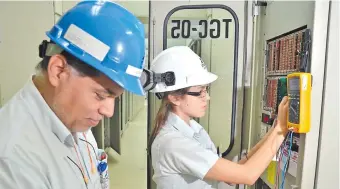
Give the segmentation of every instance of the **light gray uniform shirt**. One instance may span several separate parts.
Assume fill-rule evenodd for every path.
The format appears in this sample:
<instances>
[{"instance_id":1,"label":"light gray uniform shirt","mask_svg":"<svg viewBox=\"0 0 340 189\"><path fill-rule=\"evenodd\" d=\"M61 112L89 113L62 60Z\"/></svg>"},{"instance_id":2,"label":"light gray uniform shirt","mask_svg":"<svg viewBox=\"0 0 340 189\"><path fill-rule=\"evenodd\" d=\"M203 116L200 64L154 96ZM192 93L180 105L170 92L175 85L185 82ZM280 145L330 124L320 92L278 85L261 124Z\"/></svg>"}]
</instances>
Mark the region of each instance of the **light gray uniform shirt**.
<instances>
[{"instance_id":1,"label":"light gray uniform shirt","mask_svg":"<svg viewBox=\"0 0 340 189\"><path fill-rule=\"evenodd\" d=\"M96 145L90 146L88 152L87 143L78 138L84 139L81 132L73 137L70 132L49 107L46 103L30 78L28 83L3 107L0 110L0 188L9 189L93 189L101 189L99 173L92 174L90 161L89 151L93 160L96 166ZM82 164L85 174L88 178L88 185L85 184L81 170L80 162ZM76 148L79 155L78 159L74 148Z\"/></svg>"},{"instance_id":2,"label":"light gray uniform shirt","mask_svg":"<svg viewBox=\"0 0 340 189\"><path fill-rule=\"evenodd\" d=\"M152 164L154 171L153 179L157 185L157 189L208 189L217 188L219 182L213 181L204 180L204 177L213 165L215 164L219 157L216 151L216 148L209 136L202 126L192 119L190 122L190 126L187 124L174 113L170 113L166 122L153 142L151 150L152 160Z\"/></svg>"}]
</instances>

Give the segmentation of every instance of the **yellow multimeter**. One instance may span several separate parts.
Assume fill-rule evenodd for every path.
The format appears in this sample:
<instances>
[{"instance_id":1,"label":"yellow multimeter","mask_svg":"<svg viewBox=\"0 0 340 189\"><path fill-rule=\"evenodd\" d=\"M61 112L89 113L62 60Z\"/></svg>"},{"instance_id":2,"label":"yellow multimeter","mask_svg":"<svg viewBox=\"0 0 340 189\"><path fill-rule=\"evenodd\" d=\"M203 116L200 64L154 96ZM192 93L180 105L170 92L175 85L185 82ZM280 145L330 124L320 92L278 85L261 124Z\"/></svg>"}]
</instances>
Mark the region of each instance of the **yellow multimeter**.
<instances>
[{"instance_id":1,"label":"yellow multimeter","mask_svg":"<svg viewBox=\"0 0 340 189\"><path fill-rule=\"evenodd\" d=\"M311 100L311 93L312 77L310 73L297 72L293 73L287 75L287 92L289 101L288 102L288 128L293 130L293 132L300 133L305 133L309 132L310 128Z\"/></svg>"}]
</instances>

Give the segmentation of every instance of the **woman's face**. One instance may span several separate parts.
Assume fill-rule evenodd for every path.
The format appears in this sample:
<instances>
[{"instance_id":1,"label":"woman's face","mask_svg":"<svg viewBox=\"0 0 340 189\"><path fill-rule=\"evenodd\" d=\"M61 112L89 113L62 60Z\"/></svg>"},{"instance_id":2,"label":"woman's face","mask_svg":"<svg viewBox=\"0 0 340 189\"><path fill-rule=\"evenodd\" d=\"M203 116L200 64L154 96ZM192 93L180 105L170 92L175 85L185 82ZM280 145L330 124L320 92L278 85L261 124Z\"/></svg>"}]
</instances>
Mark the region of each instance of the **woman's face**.
<instances>
[{"instance_id":1,"label":"woman's face","mask_svg":"<svg viewBox=\"0 0 340 189\"><path fill-rule=\"evenodd\" d=\"M193 86L195 87L190 87L184 95L175 97L173 96L169 98L174 98L169 100L173 102L174 106L174 112L185 117L194 118L199 118L204 116L208 106L208 101L210 97L207 91L207 86Z\"/></svg>"}]
</instances>

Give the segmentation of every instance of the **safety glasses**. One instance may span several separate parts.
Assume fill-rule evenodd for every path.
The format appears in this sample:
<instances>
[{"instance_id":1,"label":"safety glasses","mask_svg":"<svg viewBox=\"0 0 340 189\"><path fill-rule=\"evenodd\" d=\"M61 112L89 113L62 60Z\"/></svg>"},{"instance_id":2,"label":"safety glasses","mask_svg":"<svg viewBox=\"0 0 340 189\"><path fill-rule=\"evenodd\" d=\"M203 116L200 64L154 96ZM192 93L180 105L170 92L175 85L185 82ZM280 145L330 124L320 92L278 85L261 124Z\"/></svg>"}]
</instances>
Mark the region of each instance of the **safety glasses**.
<instances>
[{"instance_id":1,"label":"safety glasses","mask_svg":"<svg viewBox=\"0 0 340 189\"><path fill-rule=\"evenodd\" d=\"M198 97L201 98L205 98L207 93L208 93L209 89L209 87L206 87L206 88L198 92L193 92L189 91L185 93L185 94Z\"/></svg>"}]
</instances>

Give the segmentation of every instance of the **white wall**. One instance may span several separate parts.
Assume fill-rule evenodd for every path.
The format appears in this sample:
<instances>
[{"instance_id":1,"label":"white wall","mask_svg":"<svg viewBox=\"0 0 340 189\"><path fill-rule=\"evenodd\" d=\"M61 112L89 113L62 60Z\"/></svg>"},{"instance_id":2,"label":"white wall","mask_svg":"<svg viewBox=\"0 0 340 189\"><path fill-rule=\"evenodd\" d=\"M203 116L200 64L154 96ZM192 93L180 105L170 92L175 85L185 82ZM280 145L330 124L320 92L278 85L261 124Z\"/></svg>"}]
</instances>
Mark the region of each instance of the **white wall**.
<instances>
[{"instance_id":1,"label":"white wall","mask_svg":"<svg viewBox=\"0 0 340 189\"><path fill-rule=\"evenodd\" d=\"M320 131L320 139L318 156L318 169L315 188L319 189L330 188L339 188L339 117L339 49L339 26L340 2L332 2L330 12L330 16L327 47L327 56L325 68L325 84L322 109L322 121Z\"/></svg>"},{"instance_id":2,"label":"white wall","mask_svg":"<svg viewBox=\"0 0 340 189\"><path fill-rule=\"evenodd\" d=\"M53 26L54 22L53 3L48 1L31 2L25 1L20 2L18 1L0 1L0 93L0 105L6 103L28 80L31 74L33 74L34 68L40 60L38 48L43 39L47 39L45 32L49 30Z\"/></svg>"}]
</instances>

